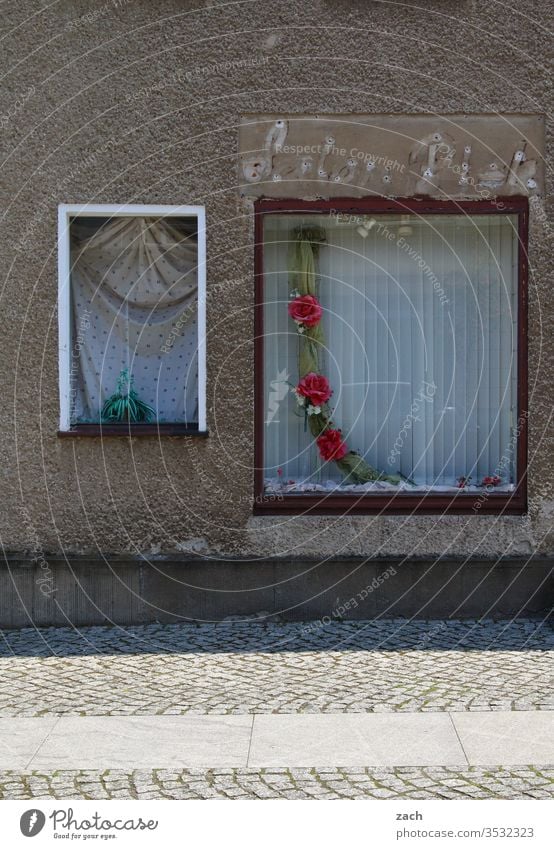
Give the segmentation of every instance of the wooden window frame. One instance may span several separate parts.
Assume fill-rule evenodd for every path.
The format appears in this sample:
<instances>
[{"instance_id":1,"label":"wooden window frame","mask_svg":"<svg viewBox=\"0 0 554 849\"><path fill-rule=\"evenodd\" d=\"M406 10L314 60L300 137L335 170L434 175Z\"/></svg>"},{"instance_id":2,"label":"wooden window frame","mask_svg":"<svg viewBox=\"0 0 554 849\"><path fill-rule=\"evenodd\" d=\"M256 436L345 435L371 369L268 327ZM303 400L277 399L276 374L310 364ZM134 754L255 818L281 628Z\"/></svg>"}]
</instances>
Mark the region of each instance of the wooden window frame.
<instances>
[{"instance_id":1,"label":"wooden window frame","mask_svg":"<svg viewBox=\"0 0 554 849\"><path fill-rule=\"evenodd\" d=\"M255 204L255 304L254 328L255 368L255 463L254 476L255 492L253 510L255 514L323 515L356 514L473 514L524 514L527 509L528 332L528 198L516 196L487 200L456 201L419 198L396 199L378 198L305 201L299 200L258 200ZM328 214L332 213L357 215L380 214L437 214L446 215L509 214L518 216L518 281L517 382L518 440L516 450L516 467L517 481L513 492L453 493L391 493L359 494L355 493L265 494L264 489L264 292L263 246L265 217L272 214Z\"/></svg>"},{"instance_id":2,"label":"wooden window frame","mask_svg":"<svg viewBox=\"0 0 554 849\"><path fill-rule=\"evenodd\" d=\"M172 436L207 436L206 401L206 221L204 206L177 205L113 204L59 204L58 209L58 339L59 389L59 437L87 437ZM198 382L198 423L171 423L72 424L70 406L71 340L71 295L70 230L71 220L76 217L131 217L148 216L163 218L176 217L194 217L197 221L198 262L197 267Z\"/></svg>"}]
</instances>

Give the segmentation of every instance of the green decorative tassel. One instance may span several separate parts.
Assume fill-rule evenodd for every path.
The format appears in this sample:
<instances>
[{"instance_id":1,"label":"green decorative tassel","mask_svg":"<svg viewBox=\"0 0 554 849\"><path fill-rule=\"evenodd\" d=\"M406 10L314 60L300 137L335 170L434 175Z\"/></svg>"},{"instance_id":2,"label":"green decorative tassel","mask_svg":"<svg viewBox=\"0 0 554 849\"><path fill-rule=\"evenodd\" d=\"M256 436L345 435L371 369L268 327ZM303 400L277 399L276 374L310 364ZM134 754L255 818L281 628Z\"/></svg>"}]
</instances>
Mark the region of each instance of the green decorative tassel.
<instances>
[{"instance_id":1,"label":"green decorative tassel","mask_svg":"<svg viewBox=\"0 0 554 849\"><path fill-rule=\"evenodd\" d=\"M129 374L129 370L126 368L121 371L117 381L117 391L107 399L102 408L101 417L102 422L109 423L146 423L156 415L155 410L139 398L132 386L134 379Z\"/></svg>"}]
</instances>

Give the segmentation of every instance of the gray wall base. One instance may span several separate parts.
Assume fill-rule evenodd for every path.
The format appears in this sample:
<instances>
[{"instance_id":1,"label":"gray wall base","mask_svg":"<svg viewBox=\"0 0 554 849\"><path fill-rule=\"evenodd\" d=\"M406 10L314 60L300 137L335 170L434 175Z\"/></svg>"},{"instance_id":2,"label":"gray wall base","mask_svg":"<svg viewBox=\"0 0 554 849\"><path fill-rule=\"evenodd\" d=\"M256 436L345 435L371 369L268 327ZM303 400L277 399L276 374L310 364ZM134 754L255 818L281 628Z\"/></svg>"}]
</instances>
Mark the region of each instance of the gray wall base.
<instances>
[{"instance_id":1,"label":"gray wall base","mask_svg":"<svg viewBox=\"0 0 554 849\"><path fill-rule=\"evenodd\" d=\"M287 620L360 619L407 617L416 619L543 616L553 607L553 561L549 558L486 560L372 560L340 559L324 562L305 560L254 560L250 561L171 559L92 558L76 557L66 560L54 557L37 562L17 556L8 556L0 566L0 626L4 628L99 624L135 624L156 622L219 621L227 617L257 616Z\"/></svg>"}]
</instances>

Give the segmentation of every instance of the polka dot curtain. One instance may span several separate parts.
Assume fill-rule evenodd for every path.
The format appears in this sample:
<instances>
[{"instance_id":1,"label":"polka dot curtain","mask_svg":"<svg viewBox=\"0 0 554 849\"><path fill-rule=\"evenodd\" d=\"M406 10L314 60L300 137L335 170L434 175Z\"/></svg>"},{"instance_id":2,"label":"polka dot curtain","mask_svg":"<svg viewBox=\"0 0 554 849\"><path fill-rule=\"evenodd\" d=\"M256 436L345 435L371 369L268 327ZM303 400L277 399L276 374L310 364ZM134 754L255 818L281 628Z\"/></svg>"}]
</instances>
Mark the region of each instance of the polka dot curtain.
<instances>
[{"instance_id":1,"label":"polka dot curtain","mask_svg":"<svg viewBox=\"0 0 554 849\"><path fill-rule=\"evenodd\" d=\"M142 217L121 217L98 221L75 218L71 225L72 346L72 423L98 422L104 401L115 391L120 372L127 367L134 380L134 388L140 398L156 410L158 421L196 423L198 415L197 320L197 246L194 223L191 219L188 228L180 226L185 220L158 219Z\"/></svg>"}]
</instances>

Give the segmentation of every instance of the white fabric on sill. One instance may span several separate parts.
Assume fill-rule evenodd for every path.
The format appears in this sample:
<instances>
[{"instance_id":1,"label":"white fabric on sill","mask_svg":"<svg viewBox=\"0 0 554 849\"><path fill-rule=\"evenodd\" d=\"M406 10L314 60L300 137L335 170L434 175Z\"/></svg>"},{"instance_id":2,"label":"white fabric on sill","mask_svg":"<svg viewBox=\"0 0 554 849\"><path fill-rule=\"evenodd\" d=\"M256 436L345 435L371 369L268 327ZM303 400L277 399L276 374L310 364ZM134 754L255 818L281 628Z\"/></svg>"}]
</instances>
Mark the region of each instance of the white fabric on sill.
<instances>
[{"instance_id":1,"label":"white fabric on sill","mask_svg":"<svg viewBox=\"0 0 554 849\"><path fill-rule=\"evenodd\" d=\"M103 402L116 390L117 379L122 369L127 368L134 378L134 387L140 398L157 410L158 422L197 422L197 238L175 228L168 219L118 217L108 220L99 230L87 219L73 221L71 225L72 244L71 275L73 322L72 333L72 421L98 421Z\"/></svg>"},{"instance_id":2,"label":"white fabric on sill","mask_svg":"<svg viewBox=\"0 0 554 849\"><path fill-rule=\"evenodd\" d=\"M434 485L413 485L406 481L402 481L398 484L393 484L386 481L375 481L362 484L341 484L334 480L327 480L323 483L316 483L304 480L294 481L282 481L272 478L265 481L265 492L272 494L292 494L316 492L358 493L393 492L398 491L414 493L430 492L435 493L463 493L476 494L485 492L494 493L508 493L513 492L515 488L513 484L502 484L495 487L486 487L475 485L470 485L461 490L456 486Z\"/></svg>"}]
</instances>

